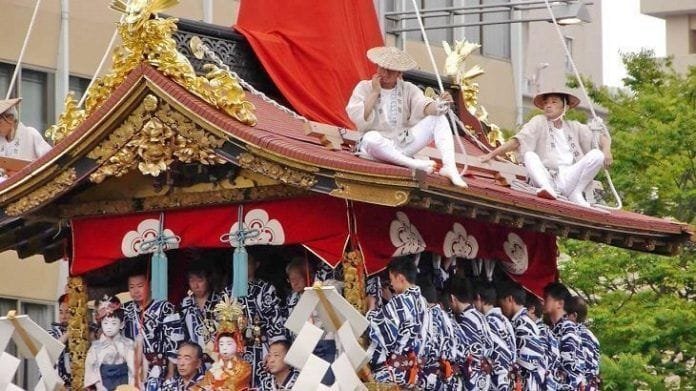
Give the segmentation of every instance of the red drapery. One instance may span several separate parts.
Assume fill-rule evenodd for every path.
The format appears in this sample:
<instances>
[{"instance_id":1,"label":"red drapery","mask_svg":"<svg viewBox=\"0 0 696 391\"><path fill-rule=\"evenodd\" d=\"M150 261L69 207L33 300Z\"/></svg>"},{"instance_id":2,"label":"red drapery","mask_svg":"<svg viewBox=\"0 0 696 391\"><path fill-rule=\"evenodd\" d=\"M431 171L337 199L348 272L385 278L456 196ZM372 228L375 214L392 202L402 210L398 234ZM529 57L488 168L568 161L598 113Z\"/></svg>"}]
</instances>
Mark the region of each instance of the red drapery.
<instances>
[{"instance_id":1,"label":"red drapery","mask_svg":"<svg viewBox=\"0 0 696 391\"><path fill-rule=\"evenodd\" d=\"M278 245L301 244L334 267L342 257L348 236L345 200L328 197L309 197L298 199L261 202L244 204L244 220L247 229L259 229L259 237L247 239L246 245ZM140 244L155 237L159 231L160 212L110 217L96 217L72 220L73 250L71 274L78 275L106 266L126 257L134 257L142 253ZM167 243L167 249L192 247L207 248L229 248L238 246L231 233L237 231L238 205L183 210L164 211L164 235L171 238Z\"/></svg>"},{"instance_id":2,"label":"red drapery","mask_svg":"<svg viewBox=\"0 0 696 391\"><path fill-rule=\"evenodd\" d=\"M359 80L370 78L376 68L367 59L365 53L371 47L384 45L372 0L292 1L264 0L245 0L241 2L237 23L234 27L246 37L266 70L285 97L299 113L315 121L353 128L344 111L353 88Z\"/></svg>"},{"instance_id":3,"label":"red drapery","mask_svg":"<svg viewBox=\"0 0 696 391\"><path fill-rule=\"evenodd\" d=\"M472 259L498 260L497 267L502 267L510 277L517 281L536 294L540 295L545 285L556 280L557 274L556 260L557 249L555 236L515 229L452 216L437 214L428 211L404 208L398 209L381 207L373 205L356 203L354 207L358 237L368 273L374 273L384 268L391 257L428 251L448 257L457 256L463 262Z\"/></svg>"},{"instance_id":4,"label":"red drapery","mask_svg":"<svg viewBox=\"0 0 696 391\"><path fill-rule=\"evenodd\" d=\"M543 287L557 278L556 258L557 250L555 236L526 231L416 209L394 208L358 203L353 203L356 239L363 253L367 272L373 274L383 269L391 257L428 251L448 257L457 256L461 265L473 259L497 260L497 267L503 268L509 276L537 294L541 294ZM324 196L285 200L269 201L244 204L245 225L260 230L260 236L254 239L247 239L246 245L282 245L301 244L334 267L341 259L349 236L348 213L345 200ZM95 217L72 220L73 245L72 274L78 275L112 264L120 259L140 255L140 243L154 237L159 230L160 212L108 217ZM231 233L237 230L238 205L164 211L164 235L170 237L168 249L192 247L205 248L230 248L237 246Z\"/></svg>"}]
</instances>

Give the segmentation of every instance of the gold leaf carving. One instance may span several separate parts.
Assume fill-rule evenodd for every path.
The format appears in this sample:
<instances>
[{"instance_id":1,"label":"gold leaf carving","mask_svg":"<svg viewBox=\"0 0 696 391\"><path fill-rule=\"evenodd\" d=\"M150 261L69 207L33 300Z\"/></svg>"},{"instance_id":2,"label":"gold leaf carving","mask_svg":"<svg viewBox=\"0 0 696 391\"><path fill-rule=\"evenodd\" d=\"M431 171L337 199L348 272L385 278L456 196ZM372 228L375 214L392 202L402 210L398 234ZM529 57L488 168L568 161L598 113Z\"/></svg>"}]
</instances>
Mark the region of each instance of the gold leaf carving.
<instances>
[{"instance_id":1,"label":"gold leaf carving","mask_svg":"<svg viewBox=\"0 0 696 391\"><path fill-rule=\"evenodd\" d=\"M387 206L400 206L405 204L409 201L410 191L377 185L367 184L347 181L339 178L335 178L337 188L331 192L332 196Z\"/></svg>"},{"instance_id":2,"label":"gold leaf carving","mask_svg":"<svg viewBox=\"0 0 696 391\"><path fill-rule=\"evenodd\" d=\"M5 213L10 216L17 216L37 207L59 194L64 192L73 185L76 179L76 172L74 168L70 168L69 170L63 172L51 181L24 197L8 206Z\"/></svg>"},{"instance_id":3,"label":"gold leaf carving","mask_svg":"<svg viewBox=\"0 0 696 391\"><path fill-rule=\"evenodd\" d=\"M110 134L108 139L100 144L87 156L98 161L101 166L90 177L91 182L100 183L105 179L112 176L120 177L136 167L144 175L158 176L167 169L175 159L185 163L197 162L205 165L220 164L226 162L215 154L215 149L223 146L224 140L211 135L182 114L175 111L166 103L160 104L155 95L147 95L140 106L136 108L120 127Z\"/></svg>"},{"instance_id":4,"label":"gold leaf carving","mask_svg":"<svg viewBox=\"0 0 696 391\"><path fill-rule=\"evenodd\" d=\"M238 81L230 72L220 69L213 65L208 65L206 77L198 76L187 58L176 50L176 43L172 36L176 29L177 18L162 19L156 16L159 11L178 3L174 0L139 0L127 5L122 0L117 0L112 4L112 8L127 15L117 26L122 44L114 49L112 57L113 67L105 76L96 79L86 92L85 109L81 111L71 98L66 98L66 107L57 124L51 127L46 133L57 143L82 123L84 118L92 113L103 104L117 87L122 84L128 74L143 62L150 64L162 73L215 107L241 122L251 126L257 124L253 104L245 100L245 93Z\"/></svg>"},{"instance_id":5,"label":"gold leaf carving","mask_svg":"<svg viewBox=\"0 0 696 391\"><path fill-rule=\"evenodd\" d=\"M242 167L280 181L284 183L305 188L310 188L318 181L314 175L275 163L261 158L249 153L241 153L239 157L239 165Z\"/></svg>"}]
</instances>

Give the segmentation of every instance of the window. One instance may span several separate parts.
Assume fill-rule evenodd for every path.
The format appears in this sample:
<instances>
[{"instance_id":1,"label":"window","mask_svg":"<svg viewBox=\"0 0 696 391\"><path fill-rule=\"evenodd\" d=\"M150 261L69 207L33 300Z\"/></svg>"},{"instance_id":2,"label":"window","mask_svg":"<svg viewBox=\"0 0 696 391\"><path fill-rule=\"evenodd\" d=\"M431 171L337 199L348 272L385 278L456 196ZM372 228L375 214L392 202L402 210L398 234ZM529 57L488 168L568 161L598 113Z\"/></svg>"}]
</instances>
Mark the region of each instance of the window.
<instances>
[{"instance_id":1,"label":"window","mask_svg":"<svg viewBox=\"0 0 696 391\"><path fill-rule=\"evenodd\" d=\"M48 329L53 321L55 308L54 305L50 305L8 298L0 298L0 312L1 316L5 316L11 310L15 310L19 309L18 313L30 315L31 319L44 329ZM14 383L24 389L34 389L39 379L39 372L34 360L23 359L15 375ZM14 343L10 341L7 352L13 355L17 355L17 349Z\"/></svg>"},{"instance_id":2,"label":"window","mask_svg":"<svg viewBox=\"0 0 696 391\"><path fill-rule=\"evenodd\" d=\"M570 57L566 56L565 57L565 68L566 72L571 73L573 72L572 61L573 53L573 49L574 37L564 36L565 43L568 48L568 52L570 53Z\"/></svg>"},{"instance_id":3,"label":"window","mask_svg":"<svg viewBox=\"0 0 696 391\"><path fill-rule=\"evenodd\" d=\"M27 125L35 128L41 132L46 129L48 121L48 86L47 80L48 78L46 73L27 69L21 69L21 84L19 94L23 99L20 108L20 113L21 121Z\"/></svg>"},{"instance_id":4,"label":"window","mask_svg":"<svg viewBox=\"0 0 696 391\"><path fill-rule=\"evenodd\" d=\"M89 85L90 79L80 77L76 76L69 76L69 91L74 92L74 98L79 102L86 91Z\"/></svg>"},{"instance_id":5,"label":"window","mask_svg":"<svg viewBox=\"0 0 696 391\"><path fill-rule=\"evenodd\" d=\"M437 46L443 41L465 40L481 44L480 52L484 55L493 57L510 59L510 25L505 23L490 25L457 27L442 29L426 30L430 43ZM423 18L425 27L433 26L471 24L498 21L505 21L510 19L510 11L506 9L499 9L495 12L486 12L482 13L471 9L465 9L459 14L453 12L448 15L429 17ZM481 5L492 5L506 3L511 0L421 0L417 2L422 10L427 9L462 7L469 7ZM412 11L413 7L410 0L386 0L386 11ZM385 25L388 31L395 28L418 28L418 22L414 18L405 20L402 24L385 21ZM405 39L422 41L421 33L418 31L404 33Z\"/></svg>"}]
</instances>

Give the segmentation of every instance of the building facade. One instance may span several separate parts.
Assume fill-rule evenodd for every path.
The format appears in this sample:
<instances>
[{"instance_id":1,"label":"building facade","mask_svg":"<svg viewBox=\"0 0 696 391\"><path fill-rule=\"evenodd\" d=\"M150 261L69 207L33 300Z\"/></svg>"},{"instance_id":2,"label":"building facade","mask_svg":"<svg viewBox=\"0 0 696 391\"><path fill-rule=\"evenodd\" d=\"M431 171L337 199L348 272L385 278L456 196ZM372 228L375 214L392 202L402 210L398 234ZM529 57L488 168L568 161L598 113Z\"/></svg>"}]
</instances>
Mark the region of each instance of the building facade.
<instances>
[{"instance_id":1,"label":"building facade","mask_svg":"<svg viewBox=\"0 0 696 391\"><path fill-rule=\"evenodd\" d=\"M677 71L682 72L686 72L688 67L696 65L696 2L680 0L641 0L641 13L660 18L665 20L666 34L666 55L673 57L673 63Z\"/></svg>"}]
</instances>

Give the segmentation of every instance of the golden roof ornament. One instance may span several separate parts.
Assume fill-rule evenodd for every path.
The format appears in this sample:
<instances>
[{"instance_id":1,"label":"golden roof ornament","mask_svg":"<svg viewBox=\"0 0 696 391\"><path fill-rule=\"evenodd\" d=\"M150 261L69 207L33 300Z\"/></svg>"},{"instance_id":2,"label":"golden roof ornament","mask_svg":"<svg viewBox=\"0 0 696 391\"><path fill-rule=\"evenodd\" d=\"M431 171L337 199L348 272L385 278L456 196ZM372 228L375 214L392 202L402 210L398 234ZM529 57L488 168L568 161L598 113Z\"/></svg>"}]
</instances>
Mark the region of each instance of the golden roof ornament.
<instances>
[{"instance_id":1,"label":"golden roof ornament","mask_svg":"<svg viewBox=\"0 0 696 391\"><path fill-rule=\"evenodd\" d=\"M454 81L460 88L462 99L466 107L467 111L487 127L488 132L487 136L490 144L494 146L505 141L503 135L498 126L490 122L488 118L488 113L485 108L479 104L478 99L480 90L478 84L473 80L483 74L484 70L477 64L467 70L466 61L472 52L478 49L482 45L465 41L455 41L453 48L448 42L443 41L443 47L447 55L444 72L445 74L453 77Z\"/></svg>"},{"instance_id":2,"label":"golden roof ornament","mask_svg":"<svg viewBox=\"0 0 696 391\"><path fill-rule=\"evenodd\" d=\"M245 93L238 81L231 73L211 64L205 64L206 76L198 76L188 59L177 50L176 42L172 37L177 28L177 18L159 18L158 13L177 4L180 0L133 0L129 3L123 0L114 0L111 4L111 8L126 15L117 27L122 44L114 49L112 59L113 65L112 70L105 75L95 80L86 92L85 109L79 109L70 96L66 97L66 108L56 124L50 127L46 133L55 142L60 141L82 123L84 119L100 107L118 86L122 84L128 74L144 61L166 76L218 109L247 125L252 126L256 125L255 106L245 99Z\"/></svg>"}]
</instances>

